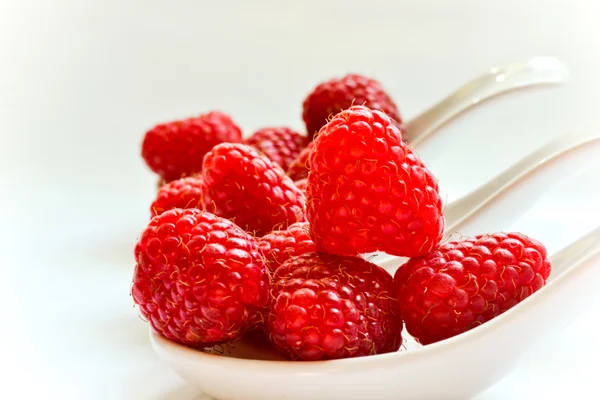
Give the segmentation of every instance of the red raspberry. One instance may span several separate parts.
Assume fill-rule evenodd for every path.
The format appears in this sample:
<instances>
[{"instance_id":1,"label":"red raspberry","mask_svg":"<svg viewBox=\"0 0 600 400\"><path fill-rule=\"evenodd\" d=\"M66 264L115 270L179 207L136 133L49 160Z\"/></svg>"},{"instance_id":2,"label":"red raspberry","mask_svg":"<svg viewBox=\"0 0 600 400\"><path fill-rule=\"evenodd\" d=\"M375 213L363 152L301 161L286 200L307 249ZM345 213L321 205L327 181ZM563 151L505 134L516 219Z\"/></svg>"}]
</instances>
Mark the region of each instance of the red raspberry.
<instances>
[{"instance_id":1,"label":"red raspberry","mask_svg":"<svg viewBox=\"0 0 600 400\"><path fill-rule=\"evenodd\" d=\"M311 360L335 359L371 355L397 351L401 343L402 322L395 298L391 297L394 289L392 276L381 268L360 258L338 256L321 253L307 253L288 260L274 272L272 291L273 302L267 318L267 327L271 341L278 350L290 359Z\"/></svg>"},{"instance_id":2,"label":"red raspberry","mask_svg":"<svg viewBox=\"0 0 600 400\"><path fill-rule=\"evenodd\" d=\"M309 232L309 226L307 222L299 222L289 226L286 230L274 231L258 239L259 246L265 257L268 266L271 271L275 271L281 264L290 258L296 256L306 253L315 251L315 247Z\"/></svg>"},{"instance_id":3,"label":"red raspberry","mask_svg":"<svg viewBox=\"0 0 600 400\"><path fill-rule=\"evenodd\" d=\"M310 153L314 146L314 141L312 141L301 151L296 159L292 162L287 171L287 173L292 179L296 181L302 179L307 178L309 169L308 166L308 161Z\"/></svg>"},{"instance_id":4,"label":"red raspberry","mask_svg":"<svg viewBox=\"0 0 600 400\"><path fill-rule=\"evenodd\" d=\"M297 188L299 189L304 193L306 193L307 185L307 179L305 178L294 182Z\"/></svg>"},{"instance_id":5,"label":"red raspberry","mask_svg":"<svg viewBox=\"0 0 600 400\"><path fill-rule=\"evenodd\" d=\"M171 181L168 181L163 178L159 177L157 181L157 190L159 190L165 185Z\"/></svg>"},{"instance_id":6,"label":"red raspberry","mask_svg":"<svg viewBox=\"0 0 600 400\"><path fill-rule=\"evenodd\" d=\"M225 218L234 220L237 225L259 236L274 230L287 228L291 224L304 220L304 195L279 166L250 146L242 144L224 143L214 147L206 156L204 160L202 176L204 181L203 202L205 209Z\"/></svg>"},{"instance_id":7,"label":"red raspberry","mask_svg":"<svg viewBox=\"0 0 600 400\"><path fill-rule=\"evenodd\" d=\"M269 274L254 238L230 221L196 209L174 209L155 217L143 232L135 248L136 267L133 279L132 295L142 314L156 331L167 338L193 347L206 347L241 337L245 331L256 325L262 318L261 314L269 300Z\"/></svg>"},{"instance_id":8,"label":"red raspberry","mask_svg":"<svg viewBox=\"0 0 600 400\"><path fill-rule=\"evenodd\" d=\"M400 307L409 333L422 344L433 343L459 334L486 322L514 306L544 286L551 270L545 247L539 242L519 233L498 233L445 243L438 248L423 256L411 259L396 271L395 280Z\"/></svg>"},{"instance_id":9,"label":"red raspberry","mask_svg":"<svg viewBox=\"0 0 600 400\"><path fill-rule=\"evenodd\" d=\"M151 206L151 216L153 217L173 208L202 208L202 178L193 176L172 181L164 185L160 188L154 201Z\"/></svg>"},{"instance_id":10,"label":"red raspberry","mask_svg":"<svg viewBox=\"0 0 600 400\"><path fill-rule=\"evenodd\" d=\"M378 81L362 76L354 74L349 74L343 77L331 79L316 86L303 102L303 118L309 135L315 135L327 122L328 118L354 105L363 105L369 108L384 111L399 128L402 122L397 106Z\"/></svg>"},{"instance_id":11,"label":"red raspberry","mask_svg":"<svg viewBox=\"0 0 600 400\"><path fill-rule=\"evenodd\" d=\"M301 151L308 145L309 138L291 129L284 127L274 127L270 128L264 128L257 131L249 138L244 142L252 146L257 149L285 170L287 170L288 166L293 162Z\"/></svg>"},{"instance_id":12,"label":"red raspberry","mask_svg":"<svg viewBox=\"0 0 600 400\"><path fill-rule=\"evenodd\" d=\"M380 251L393 255L410 257L427 253L439 243L442 237L444 226L441 200L436 179L400 137L400 132L384 113L361 106L355 106L340 113L320 131L309 159L310 169L307 190L307 215L317 250L335 254L350 255Z\"/></svg>"},{"instance_id":13,"label":"red raspberry","mask_svg":"<svg viewBox=\"0 0 600 400\"><path fill-rule=\"evenodd\" d=\"M196 174L201 170L204 155L215 145L224 142L240 142L242 138L240 129L229 116L217 111L213 111L196 117L160 124L154 127L146 133L142 145L142 155L150 169L168 181Z\"/></svg>"}]
</instances>

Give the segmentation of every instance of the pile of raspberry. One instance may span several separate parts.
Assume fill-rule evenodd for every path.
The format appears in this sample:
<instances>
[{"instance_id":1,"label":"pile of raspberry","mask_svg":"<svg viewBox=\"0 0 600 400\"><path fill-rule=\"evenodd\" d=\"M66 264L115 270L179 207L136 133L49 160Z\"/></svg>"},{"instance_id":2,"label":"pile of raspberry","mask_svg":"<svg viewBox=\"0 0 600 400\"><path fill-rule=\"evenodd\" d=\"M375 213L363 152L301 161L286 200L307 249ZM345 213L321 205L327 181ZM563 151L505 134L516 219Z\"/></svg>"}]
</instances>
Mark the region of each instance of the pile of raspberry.
<instances>
[{"instance_id":1,"label":"pile of raspberry","mask_svg":"<svg viewBox=\"0 0 600 400\"><path fill-rule=\"evenodd\" d=\"M274 348L291 360L323 360L375 355L398 351L402 343L403 328L423 346L449 338L481 325L519 303L546 284L551 268L544 245L521 233L490 233L443 243L445 223L437 179L402 138L402 121L396 104L378 81L353 74L321 83L304 99L302 116L306 126L306 135L285 127L264 127L243 140L242 131L229 115L216 111L183 120L159 124L144 134L142 157L161 183L150 209L151 219L136 243L132 296L142 315L157 333L173 341L199 349L236 341L251 331L263 332ZM365 254L377 252L408 258L393 275L366 259Z\"/></svg>"}]
</instances>

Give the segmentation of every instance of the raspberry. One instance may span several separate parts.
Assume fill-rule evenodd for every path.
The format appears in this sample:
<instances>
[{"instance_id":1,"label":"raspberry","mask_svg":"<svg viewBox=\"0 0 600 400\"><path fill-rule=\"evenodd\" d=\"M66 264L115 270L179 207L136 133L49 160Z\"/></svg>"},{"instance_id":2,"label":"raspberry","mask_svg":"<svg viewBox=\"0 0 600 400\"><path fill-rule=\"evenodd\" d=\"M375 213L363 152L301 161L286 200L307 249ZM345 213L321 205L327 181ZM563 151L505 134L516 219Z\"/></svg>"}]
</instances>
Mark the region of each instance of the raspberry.
<instances>
[{"instance_id":1,"label":"raspberry","mask_svg":"<svg viewBox=\"0 0 600 400\"><path fill-rule=\"evenodd\" d=\"M402 121L397 106L378 81L362 76L354 74L349 74L340 78L335 78L320 84L305 98L303 105L303 118L309 135L315 135L327 122L328 118L354 105L363 105L372 109L384 111L400 128Z\"/></svg>"},{"instance_id":2,"label":"raspberry","mask_svg":"<svg viewBox=\"0 0 600 400\"><path fill-rule=\"evenodd\" d=\"M165 185L172 181L168 181L163 178L159 177L157 181L157 190L159 190Z\"/></svg>"},{"instance_id":3,"label":"raspberry","mask_svg":"<svg viewBox=\"0 0 600 400\"><path fill-rule=\"evenodd\" d=\"M250 146L242 144L224 143L214 147L205 157L202 175L204 183L203 194L203 202L205 209L222 217L234 220L236 224L259 237L273 230L284 229L295 222L304 221L304 195L279 166Z\"/></svg>"},{"instance_id":4,"label":"raspberry","mask_svg":"<svg viewBox=\"0 0 600 400\"><path fill-rule=\"evenodd\" d=\"M314 252L315 247L309 233L309 226L307 222L299 222L289 226L286 230L274 231L258 239L259 246L265 257L268 266L271 271L275 271L282 263L295 256L310 252Z\"/></svg>"},{"instance_id":5,"label":"raspberry","mask_svg":"<svg viewBox=\"0 0 600 400\"><path fill-rule=\"evenodd\" d=\"M153 217L173 208L202 208L201 199L202 201L202 178L193 176L172 181L164 185L160 188L154 201L151 206L151 216Z\"/></svg>"},{"instance_id":6,"label":"raspberry","mask_svg":"<svg viewBox=\"0 0 600 400\"><path fill-rule=\"evenodd\" d=\"M254 238L230 221L196 209L173 209L153 218L141 235L135 249L136 266L133 280L132 295L142 314L160 335L188 346L205 347L239 338L246 331L262 320L262 315L269 300L269 274Z\"/></svg>"},{"instance_id":7,"label":"raspberry","mask_svg":"<svg viewBox=\"0 0 600 400\"><path fill-rule=\"evenodd\" d=\"M240 142L242 137L240 128L236 125L230 117L220 112L215 111L195 117L156 125L146 133L142 145L142 155L149 168L167 181L196 174L201 170L204 155L215 145L224 142Z\"/></svg>"},{"instance_id":8,"label":"raspberry","mask_svg":"<svg viewBox=\"0 0 600 400\"><path fill-rule=\"evenodd\" d=\"M249 138L244 142L252 146L264 154L286 171L288 167L298 155L307 145L309 141L308 137L302 135L294 130L284 127L274 127L270 128L264 128L257 131Z\"/></svg>"},{"instance_id":9,"label":"raspberry","mask_svg":"<svg viewBox=\"0 0 600 400\"><path fill-rule=\"evenodd\" d=\"M538 241L519 233L497 233L445 243L438 248L425 255L411 259L397 270L395 277L398 299L408 332L418 341L423 344L430 344L462 333L486 322L514 306L544 286L551 270L545 247Z\"/></svg>"},{"instance_id":10,"label":"raspberry","mask_svg":"<svg viewBox=\"0 0 600 400\"><path fill-rule=\"evenodd\" d=\"M305 178L294 182L297 188L299 189L304 193L306 193L307 185L307 179Z\"/></svg>"},{"instance_id":11,"label":"raspberry","mask_svg":"<svg viewBox=\"0 0 600 400\"><path fill-rule=\"evenodd\" d=\"M296 181L302 179L307 178L309 169L308 166L308 159L311 152L314 146L314 141L308 144L299 154L296 159L292 162L287 171L287 173L292 179Z\"/></svg>"},{"instance_id":12,"label":"raspberry","mask_svg":"<svg viewBox=\"0 0 600 400\"><path fill-rule=\"evenodd\" d=\"M384 113L361 106L355 106L335 116L319 133L309 159L310 169L307 188L307 215L317 250L335 254L350 255L380 251L394 255L411 257L427 253L439 243L443 235L444 223L441 200L436 179L411 150L401 139L399 131Z\"/></svg>"},{"instance_id":13,"label":"raspberry","mask_svg":"<svg viewBox=\"0 0 600 400\"><path fill-rule=\"evenodd\" d=\"M335 359L370 355L397 351L401 343L402 324L396 299L392 297L393 279L385 270L360 258L313 253L307 253L288 260L274 272L272 290L273 300L267 319L267 330L274 347L290 359L311 360Z\"/></svg>"}]
</instances>

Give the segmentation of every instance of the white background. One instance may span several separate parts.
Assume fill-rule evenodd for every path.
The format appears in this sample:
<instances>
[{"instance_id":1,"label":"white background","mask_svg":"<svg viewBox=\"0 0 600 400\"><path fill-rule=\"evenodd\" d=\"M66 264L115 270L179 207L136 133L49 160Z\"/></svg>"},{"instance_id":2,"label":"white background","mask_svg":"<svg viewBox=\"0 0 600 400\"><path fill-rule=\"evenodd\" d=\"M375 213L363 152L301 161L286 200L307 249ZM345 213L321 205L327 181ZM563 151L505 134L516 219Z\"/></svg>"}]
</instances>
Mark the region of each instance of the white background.
<instances>
[{"instance_id":1,"label":"white background","mask_svg":"<svg viewBox=\"0 0 600 400\"><path fill-rule=\"evenodd\" d=\"M262 125L287 125L301 129L301 101L310 89L323 79L353 71L377 77L394 97L407 120L467 81L492 67L538 55L558 56L570 66L572 77L565 86L514 93L485 104L444 127L417 152L431 166L449 200L466 193L548 139L579 129L600 129L600 4L595 1L362 1L240 1L76 0L18 1L0 0L0 142L1 186L0 364L8 367L0 372L0 399L204 399L159 361L149 347L146 324L139 319L128 292L133 269L132 248L146 221L157 181L140 158L140 142L145 130L158 122L216 109L230 113L247 134ZM462 234L515 228L537 237L553 252L600 222L598 178L600 171L597 146L556 165L501 199ZM526 354L517 370L477 399L581 398L585 390L596 391L596 363L600 350L597 340L599 301L595 298L572 326Z\"/></svg>"}]
</instances>

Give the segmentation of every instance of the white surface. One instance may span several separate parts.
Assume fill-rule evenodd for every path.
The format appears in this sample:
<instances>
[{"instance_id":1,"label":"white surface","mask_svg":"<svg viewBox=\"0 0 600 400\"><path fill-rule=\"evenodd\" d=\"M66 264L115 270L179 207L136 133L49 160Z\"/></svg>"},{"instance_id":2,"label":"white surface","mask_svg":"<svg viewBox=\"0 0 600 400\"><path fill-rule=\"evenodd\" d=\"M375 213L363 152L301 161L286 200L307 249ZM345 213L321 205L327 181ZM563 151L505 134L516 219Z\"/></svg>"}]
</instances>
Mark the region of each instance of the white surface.
<instances>
[{"instance_id":1,"label":"white surface","mask_svg":"<svg viewBox=\"0 0 600 400\"><path fill-rule=\"evenodd\" d=\"M148 342L146 324L139 319L129 294L133 245L147 218L155 182L138 155L142 132L158 121L219 108L233 115L246 132L265 124L285 124L300 128L300 101L315 83L332 75L353 71L377 76L394 95L405 118L412 117L466 81L491 67L540 55L554 55L568 63L572 76L565 87L538 89L497 99L448 125L418 151L432 168L451 199L473 188L547 139L599 121L600 84L598 51L600 4L594 1L505 1L500 3L461 1L309 1L297 2L265 1L181 2L94 0L20 1L0 0L0 97L2 244L0 363L10 368L3 374L0 398L198 400L203 398L158 360ZM538 237L553 251L600 222L598 179L600 164L588 162L599 153L597 147L556 165L554 170L540 175L540 181L550 189L540 197L536 188L522 185L463 230L465 234L504 229L517 229ZM510 376L477 399L579 398L587 390L595 391L595 371L600 350L596 337L600 301L591 302L582 317L550 343L540 343ZM515 211L515 218L506 218L498 209ZM538 200L521 207L525 195Z\"/></svg>"}]
</instances>

